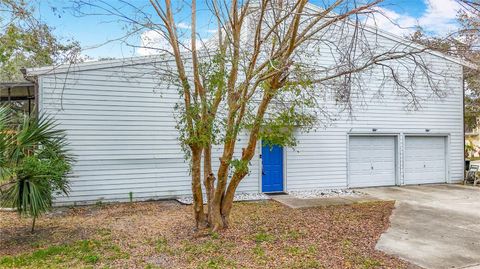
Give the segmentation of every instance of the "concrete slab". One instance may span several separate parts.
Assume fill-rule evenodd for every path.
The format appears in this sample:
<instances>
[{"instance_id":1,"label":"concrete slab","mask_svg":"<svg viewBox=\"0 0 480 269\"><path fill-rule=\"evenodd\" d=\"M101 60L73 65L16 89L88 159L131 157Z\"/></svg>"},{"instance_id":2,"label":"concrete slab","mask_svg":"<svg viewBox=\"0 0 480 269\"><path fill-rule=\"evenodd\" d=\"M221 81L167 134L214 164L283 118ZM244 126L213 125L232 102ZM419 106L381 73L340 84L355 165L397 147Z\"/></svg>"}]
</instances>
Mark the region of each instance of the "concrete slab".
<instances>
[{"instance_id":1,"label":"concrete slab","mask_svg":"<svg viewBox=\"0 0 480 269\"><path fill-rule=\"evenodd\" d=\"M378 249L390 254L396 255L408 261L425 268L477 268L480 264L480 188L474 187L441 184L443 185L433 185L394 187L372 188L357 190L379 199L396 200L396 208L391 217L391 226L381 237L377 244Z\"/></svg>"},{"instance_id":2,"label":"concrete slab","mask_svg":"<svg viewBox=\"0 0 480 269\"><path fill-rule=\"evenodd\" d=\"M339 205L346 205L356 203L362 203L366 202L379 201L379 199L367 195L355 196L342 196L334 197L318 198L302 199L286 194L280 195L270 195L270 198L291 208L304 208L317 207Z\"/></svg>"},{"instance_id":3,"label":"concrete slab","mask_svg":"<svg viewBox=\"0 0 480 269\"><path fill-rule=\"evenodd\" d=\"M344 199L350 201L354 203L364 203L380 201L385 200L386 199L380 199L367 195L364 195L360 196L349 196L341 197Z\"/></svg>"}]
</instances>

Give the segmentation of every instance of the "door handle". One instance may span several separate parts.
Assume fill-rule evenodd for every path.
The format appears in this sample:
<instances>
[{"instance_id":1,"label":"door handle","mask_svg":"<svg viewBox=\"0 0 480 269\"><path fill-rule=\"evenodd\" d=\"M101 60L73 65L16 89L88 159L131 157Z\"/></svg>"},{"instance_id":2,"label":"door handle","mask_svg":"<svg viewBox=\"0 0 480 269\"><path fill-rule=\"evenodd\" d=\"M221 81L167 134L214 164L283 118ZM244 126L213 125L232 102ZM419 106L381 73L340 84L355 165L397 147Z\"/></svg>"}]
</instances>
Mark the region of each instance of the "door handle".
<instances>
[{"instance_id":1,"label":"door handle","mask_svg":"<svg viewBox=\"0 0 480 269\"><path fill-rule=\"evenodd\" d=\"M262 168L262 175L266 175L266 174Z\"/></svg>"}]
</instances>

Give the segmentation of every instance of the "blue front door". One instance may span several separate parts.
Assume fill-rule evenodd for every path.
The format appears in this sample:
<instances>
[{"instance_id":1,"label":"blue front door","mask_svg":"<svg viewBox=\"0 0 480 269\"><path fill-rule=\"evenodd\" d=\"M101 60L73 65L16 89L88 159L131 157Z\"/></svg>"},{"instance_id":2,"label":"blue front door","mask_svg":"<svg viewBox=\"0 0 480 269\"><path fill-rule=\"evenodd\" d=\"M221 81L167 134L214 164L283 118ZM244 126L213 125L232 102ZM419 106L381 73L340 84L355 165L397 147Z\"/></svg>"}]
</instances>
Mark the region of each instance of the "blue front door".
<instances>
[{"instance_id":1,"label":"blue front door","mask_svg":"<svg viewBox=\"0 0 480 269\"><path fill-rule=\"evenodd\" d=\"M281 192L284 190L283 187L283 148L280 146L276 146L262 145L262 192Z\"/></svg>"}]
</instances>

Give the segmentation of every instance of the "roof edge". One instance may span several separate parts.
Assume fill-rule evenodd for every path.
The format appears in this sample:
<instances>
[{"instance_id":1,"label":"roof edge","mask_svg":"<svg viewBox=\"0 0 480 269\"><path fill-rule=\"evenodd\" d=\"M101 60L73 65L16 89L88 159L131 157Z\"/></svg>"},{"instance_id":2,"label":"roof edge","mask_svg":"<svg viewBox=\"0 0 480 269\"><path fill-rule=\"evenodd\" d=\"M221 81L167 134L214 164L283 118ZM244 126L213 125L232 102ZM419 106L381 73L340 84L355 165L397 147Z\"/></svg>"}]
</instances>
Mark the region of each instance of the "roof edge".
<instances>
[{"instance_id":1,"label":"roof edge","mask_svg":"<svg viewBox=\"0 0 480 269\"><path fill-rule=\"evenodd\" d=\"M70 72L74 72L90 70L102 69L115 67L124 66L138 65L148 63L160 62L168 60L167 54L154 54L156 55L141 56L131 57L118 59L95 61L76 63L56 65L39 67L35 68L27 68L26 72L28 76L38 76L54 74L61 74Z\"/></svg>"}]
</instances>

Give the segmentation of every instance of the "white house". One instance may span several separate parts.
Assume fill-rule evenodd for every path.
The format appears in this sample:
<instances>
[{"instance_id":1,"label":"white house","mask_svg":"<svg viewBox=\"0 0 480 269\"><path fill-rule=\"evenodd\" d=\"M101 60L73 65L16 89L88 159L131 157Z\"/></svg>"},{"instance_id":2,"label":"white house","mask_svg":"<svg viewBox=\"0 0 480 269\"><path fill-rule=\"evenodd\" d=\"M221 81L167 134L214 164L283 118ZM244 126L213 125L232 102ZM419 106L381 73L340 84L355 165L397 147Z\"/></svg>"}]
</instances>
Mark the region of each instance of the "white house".
<instances>
[{"instance_id":1,"label":"white house","mask_svg":"<svg viewBox=\"0 0 480 269\"><path fill-rule=\"evenodd\" d=\"M336 117L332 122L307 133L298 130L297 136L299 143L294 149L277 147L272 150L263 150L260 142L252 164L251 172L239 186L238 192L277 192L332 188L346 188L435 183L452 183L462 181L464 173L463 82L462 62L439 53L428 53L429 60L437 72L445 75L441 83L446 97L436 98L423 80L416 83L415 93L421 105L418 110L408 109L408 101L386 85L380 95L378 90L380 82L370 78L364 82L367 90L360 98L354 99L352 112L337 110L333 95L325 98L326 105ZM59 203L91 203L98 200L113 201L127 201L131 195L136 200L168 198L191 194L189 169L179 145L174 114L174 107L179 97L176 89L165 82L157 73L159 65L165 67L172 63L159 56L84 63L53 68L49 67L27 70L27 75L38 79L38 103L40 111L52 116L67 133L71 148L77 159L71 180L71 193L69 197L58 197ZM403 42L398 37L383 33L376 33L378 40L388 43Z\"/></svg>"}]
</instances>

